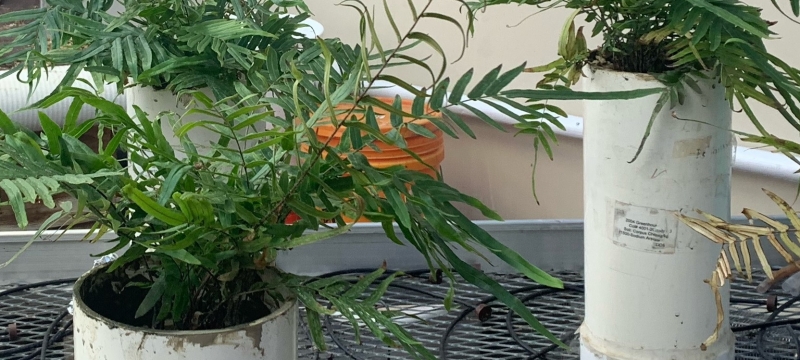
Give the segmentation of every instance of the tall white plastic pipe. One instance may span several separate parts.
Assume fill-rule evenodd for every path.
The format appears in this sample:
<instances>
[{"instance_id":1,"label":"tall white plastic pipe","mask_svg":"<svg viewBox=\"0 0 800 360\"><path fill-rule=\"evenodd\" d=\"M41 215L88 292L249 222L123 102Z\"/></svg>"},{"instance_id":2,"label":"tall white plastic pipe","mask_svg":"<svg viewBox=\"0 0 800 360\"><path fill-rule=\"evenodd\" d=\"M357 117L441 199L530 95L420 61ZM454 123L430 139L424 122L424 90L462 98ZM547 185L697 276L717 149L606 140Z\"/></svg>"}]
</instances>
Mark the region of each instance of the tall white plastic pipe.
<instances>
[{"instance_id":1,"label":"tall white plastic pipe","mask_svg":"<svg viewBox=\"0 0 800 360\"><path fill-rule=\"evenodd\" d=\"M65 76L69 66L56 66L48 70L48 74L43 74L39 83L28 98L30 89L28 84L20 82L14 74L0 80L0 109L8 115L15 123L34 131L41 130L39 115L40 111L46 114L58 125L63 125L69 108L72 102L71 98L63 100L46 109L40 109L20 110L43 99L51 93ZM101 95L107 100L115 102L122 105L126 99L118 93L114 84L106 84ZM84 106L78 114L79 123L91 118L96 114L91 106ZM80 81L75 81L71 87L94 91L91 87ZM92 82L92 76L86 72L81 72L77 78Z\"/></svg>"},{"instance_id":2,"label":"tall white plastic pipe","mask_svg":"<svg viewBox=\"0 0 800 360\"><path fill-rule=\"evenodd\" d=\"M172 112L181 117L195 106L190 106L191 96L187 95L180 100L169 90L156 90L151 87L134 86L125 90L126 105L128 114L134 116L133 105L139 106L152 120L161 112ZM219 135L203 127L195 127L189 132L188 136L196 145L207 146L218 140ZM310 18L302 21L301 24L306 25L296 30L302 37L311 38L323 35L324 27L318 22ZM170 124L165 119L162 123L162 131L171 145L177 149L181 148L179 139L173 136L173 130ZM222 120L196 113L183 118L182 125L195 121L211 121L218 122ZM201 91L212 100L216 100L210 88L202 88ZM266 129L269 124L264 123L257 126L259 131ZM282 109L273 107L277 116L282 116ZM242 144L245 148L256 142ZM292 14L283 14L282 16L296 16ZM231 14L232 19L237 18Z\"/></svg>"},{"instance_id":3,"label":"tall white plastic pipe","mask_svg":"<svg viewBox=\"0 0 800 360\"><path fill-rule=\"evenodd\" d=\"M701 345L714 330L717 317L715 298L704 280L710 278L719 254L719 247L680 223L672 212L693 213L697 208L727 220L730 216L730 187L732 154L731 111L724 98L724 87L712 81L700 81L701 95L687 88L685 103L674 110L676 117L700 121L707 124L676 119L667 103L656 120L642 152L635 162L629 163L634 157L659 96L655 95L635 100L613 101L587 101L585 105L584 151L585 279L585 320L580 330L581 360L733 360L735 339L728 324L729 288L722 289L726 320L718 341L703 352ZM590 92L631 90L664 86L651 76L587 68L584 89Z\"/></svg>"},{"instance_id":4,"label":"tall white plastic pipe","mask_svg":"<svg viewBox=\"0 0 800 360\"><path fill-rule=\"evenodd\" d=\"M134 104L148 115L148 119L152 121L158 118L159 114L166 112L174 113L178 121L174 129L166 117L161 118L161 130L168 142L176 150L176 156L183 157L181 141L175 135L175 131L180 130L181 126L199 121L222 123L222 119L200 113L186 114L190 109L197 108L190 93L180 97L167 90L156 90L151 87L137 86L125 89L127 114L135 117ZM204 126L195 126L187 134L197 148L200 153L206 154L213 150L212 145L219 140L220 135ZM211 99L215 98L210 88L202 88L202 92ZM244 149L255 144L254 139L249 142L243 141L239 144ZM236 133L242 138L252 131L246 128ZM264 131L266 127L266 122L256 125L257 131ZM231 142L230 147L235 149L237 144ZM205 110L204 106L200 105L200 110Z\"/></svg>"}]
</instances>

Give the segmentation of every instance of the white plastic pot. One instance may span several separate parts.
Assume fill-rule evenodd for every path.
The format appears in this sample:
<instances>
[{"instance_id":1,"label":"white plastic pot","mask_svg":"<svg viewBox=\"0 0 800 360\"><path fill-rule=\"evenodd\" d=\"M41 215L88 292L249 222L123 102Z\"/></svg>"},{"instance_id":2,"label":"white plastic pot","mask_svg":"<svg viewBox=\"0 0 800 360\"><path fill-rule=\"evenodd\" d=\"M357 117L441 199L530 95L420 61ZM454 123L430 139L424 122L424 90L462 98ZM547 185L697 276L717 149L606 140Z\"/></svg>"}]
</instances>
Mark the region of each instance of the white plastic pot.
<instances>
[{"instance_id":1,"label":"white plastic pot","mask_svg":"<svg viewBox=\"0 0 800 360\"><path fill-rule=\"evenodd\" d=\"M190 360L297 360L297 331L298 311L297 302L286 303L267 317L242 325L219 330L191 331L160 331L133 327L110 320L99 315L86 305L81 296L81 288L86 278L96 270L81 277L75 285L73 293L74 302L73 331L75 360Z\"/></svg>"},{"instance_id":2,"label":"white plastic pot","mask_svg":"<svg viewBox=\"0 0 800 360\"><path fill-rule=\"evenodd\" d=\"M700 345L714 332L717 316L715 299L705 279L710 279L719 255L719 247L679 222L673 212L693 214L697 208L727 220L730 215L730 187L732 154L731 111L724 97L724 87L712 81L701 81L702 95L687 88L685 103L671 111L667 103L656 120L642 152L635 162L630 163L638 148L659 95L633 100L609 101L589 101L585 102L584 151L585 267L586 315L581 331L581 360L723 360L734 359L734 338L728 323L729 288L721 288L726 319L718 341L703 351ZM589 92L631 90L664 86L651 76L587 68L584 88ZM673 110L677 117L705 122L709 124L680 120L672 116Z\"/></svg>"}]
</instances>

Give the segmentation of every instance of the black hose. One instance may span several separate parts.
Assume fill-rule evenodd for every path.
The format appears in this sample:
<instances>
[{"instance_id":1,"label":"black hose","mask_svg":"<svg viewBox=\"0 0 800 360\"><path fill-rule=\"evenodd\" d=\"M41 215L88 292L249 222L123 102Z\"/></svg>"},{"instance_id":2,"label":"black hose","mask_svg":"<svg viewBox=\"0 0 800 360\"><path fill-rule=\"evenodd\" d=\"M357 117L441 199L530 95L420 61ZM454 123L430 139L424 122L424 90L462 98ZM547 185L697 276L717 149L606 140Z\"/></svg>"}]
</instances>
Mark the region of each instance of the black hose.
<instances>
[{"instance_id":1,"label":"black hose","mask_svg":"<svg viewBox=\"0 0 800 360\"><path fill-rule=\"evenodd\" d=\"M552 344L537 352L528 345L523 342L519 337L515 329L512 325L512 320L513 312L507 312L506 321L507 329L513 340L531 355L528 359L533 360L542 358L547 354L558 348L558 345ZM531 301L542 296L568 291L583 293L583 288L571 286L565 286L564 289L549 288L526 296L520 299L523 304L529 301ZM575 336L575 331L566 334L559 339L562 343L566 343L572 340Z\"/></svg>"},{"instance_id":2,"label":"black hose","mask_svg":"<svg viewBox=\"0 0 800 360\"><path fill-rule=\"evenodd\" d=\"M733 327L730 329L734 332L741 332L753 330L765 329L765 328L781 326L797 324L800 323L800 317L795 319L791 319L774 321L769 321L760 323L738 326Z\"/></svg>"},{"instance_id":3,"label":"black hose","mask_svg":"<svg viewBox=\"0 0 800 360\"><path fill-rule=\"evenodd\" d=\"M40 360L46 360L46 356L47 350L52 343L50 337L52 334L55 327L62 319L68 315L68 312L65 308L59 315L48 327L45 333L42 341L42 345L40 355ZM72 324L70 320L65 328L70 327L68 326Z\"/></svg>"},{"instance_id":4,"label":"black hose","mask_svg":"<svg viewBox=\"0 0 800 360\"><path fill-rule=\"evenodd\" d=\"M40 350L29 354L19 360L33 360L39 355L40 359L46 359L47 350L51 346L57 342L63 340L67 336L72 335L72 327L73 323L71 319L65 323L63 328L59 329L47 343L46 341L47 346L42 345ZM52 332L51 328L48 332ZM45 344L45 342L42 343Z\"/></svg>"},{"instance_id":5,"label":"black hose","mask_svg":"<svg viewBox=\"0 0 800 360\"><path fill-rule=\"evenodd\" d=\"M60 337L55 337L48 339L53 329L66 315L68 311L64 310L58 316L51 324L42 341L28 344L23 346L4 350L0 350L0 358L4 358L11 355L20 354L32 350L37 350L21 360L30 360L36 357L36 355L42 353L51 345L55 342L60 340L64 337L63 333ZM40 287L73 283L78 280L76 278L71 278L67 279L61 279L45 281L17 286L0 292L0 297L6 296L27 290Z\"/></svg>"},{"instance_id":6,"label":"black hose","mask_svg":"<svg viewBox=\"0 0 800 360\"><path fill-rule=\"evenodd\" d=\"M333 329L332 330L333 326L331 322L331 318L328 314L324 318L325 326L327 330L329 336L334 343L340 350L344 352L344 354L354 360L360 360L356 355L352 353L346 345L342 343L338 336L335 336Z\"/></svg>"},{"instance_id":7,"label":"black hose","mask_svg":"<svg viewBox=\"0 0 800 360\"><path fill-rule=\"evenodd\" d=\"M762 305L766 305L768 301L764 300L757 299L741 298L731 297L729 302L733 304L737 303L741 304Z\"/></svg>"},{"instance_id":8,"label":"black hose","mask_svg":"<svg viewBox=\"0 0 800 360\"><path fill-rule=\"evenodd\" d=\"M739 332L758 330L757 350L761 358L769 360L774 358L766 352L765 338L768 329L785 325L792 334L791 338L796 350L795 357L800 356L800 339L790 326L800 324L800 319L775 320L781 313L800 300L800 296L792 298L772 312L766 322L732 327L732 331ZM58 325L68 315L65 309L52 322L45 333L42 341L11 349L0 350L0 358L35 350L19 360L45 359L48 348L72 333L72 320L67 321L57 332L53 333ZM439 347L440 360L447 360L446 345L455 327L481 304L488 305L497 299L493 296L488 296L472 304L454 298L454 302L464 307L462 311L448 326L442 335ZM566 291L583 292L582 287L566 285L564 289L549 288L538 284L510 290L511 295L528 291L539 290L520 299L524 303L545 295ZM528 359L543 359L546 354L558 348L554 343L537 352L528 345L523 343L512 326L512 312L508 312L506 319L507 328L513 340L531 355ZM39 287L74 283L77 279L71 278L40 282L18 286L0 292L0 297ZM359 359L333 332L333 326L330 316L325 316L324 321L328 335L337 347L352 359ZM443 296L410 285L400 284L390 284L390 287L414 292L431 298L444 299ZM361 268L331 272L317 277L322 278L348 274L369 273L377 270ZM731 297L731 303L762 305L767 303L762 300ZM402 272L408 276L418 277L430 273L429 268ZM566 335L560 341L568 343L574 336L574 332ZM384 278L397 271L388 270L380 278ZM316 359L320 358L320 352L316 351ZM305 333L310 337L308 330L304 325Z\"/></svg>"},{"instance_id":9,"label":"black hose","mask_svg":"<svg viewBox=\"0 0 800 360\"><path fill-rule=\"evenodd\" d=\"M479 301L475 306L471 306L465 309L453 320L451 322L446 329L441 338L439 346L439 352L440 360L446 360L447 356L446 351L446 347L447 341L453 331L459 322L463 320L469 313L475 310L478 305L482 304L487 305L491 302L496 300L496 296L489 296L479 300ZM517 288L517 289L508 290L510 294L514 295L522 292L540 289L551 289L539 284Z\"/></svg>"},{"instance_id":10,"label":"black hose","mask_svg":"<svg viewBox=\"0 0 800 360\"><path fill-rule=\"evenodd\" d=\"M78 278L71 278L67 279L62 279L45 281L41 282L22 285L9 289L0 292L0 297L8 295L26 290L33 288L48 286L53 285L59 285L76 282Z\"/></svg>"},{"instance_id":11,"label":"black hose","mask_svg":"<svg viewBox=\"0 0 800 360\"><path fill-rule=\"evenodd\" d=\"M775 320L780 313L787 309L796 302L800 300L800 296L792 298L785 303L780 305L775 311L771 313L765 322L766 326L760 328L757 337L757 350L761 358L769 360L773 359L772 355L767 354L765 347L765 342L764 338L768 329L777 325L770 325L768 324L776 323ZM798 340L797 335L791 328L789 328L795 347L795 359L800 355L800 340ZM789 326L784 324L783 326Z\"/></svg>"}]
</instances>

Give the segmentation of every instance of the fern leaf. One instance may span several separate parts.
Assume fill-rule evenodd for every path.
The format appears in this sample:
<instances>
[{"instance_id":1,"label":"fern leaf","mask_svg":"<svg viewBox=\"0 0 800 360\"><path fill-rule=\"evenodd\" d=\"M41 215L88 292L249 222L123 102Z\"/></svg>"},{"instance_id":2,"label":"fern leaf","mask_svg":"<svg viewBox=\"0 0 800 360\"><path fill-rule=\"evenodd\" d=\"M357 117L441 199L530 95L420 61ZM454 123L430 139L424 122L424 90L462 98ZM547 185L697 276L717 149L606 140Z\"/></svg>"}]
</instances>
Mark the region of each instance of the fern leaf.
<instances>
[{"instance_id":1,"label":"fern leaf","mask_svg":"<svg viewBox=\"0 0 800 360\"><path fill-rule=\"evenodd\" d=\"M734 242L728 244L728 250L733 261L733 262L738 274L741 276L743 275L742 267L740 258L739 253L737 249L737 244Z\"/></svg>"},{"instance_id":2,"label":"fern leaf","mask_svg":"<svg viewBox=\"0 0 800 360\"><path fill-rule=\"evenodd\" d=\"M712 278L706 281L711 288L715 298L717 313L717 319L713 333L701 344L701 349L705 351L710 345L717 341L719 332L724 322L724 310L721 297L719 290L724 284L725 279L724 274L721 274L720 268L719 261L717 267L712 273Z\"/></svg>"},{"instance_id":3,"label":"fern leaf","mask_svg":"<svg viewBox=\"0 0 800 360\"><path fill-rule=\"evenodd\" d=\"M743 255L743 259L746 270L747 281L752 282L753 280L752 275L751 258L750 254L749 247L745 241L746 237L739 235L736 236L740 239L739 245Z\"/></svg>"},{"instance_id":4,"label":"fern leaf","mask_svg":"<svg viewBox=\"0 0 800 360\"><path fill-rule=\"evenodd\" d=\"M691 228L710 240L722 244L728 244L728 249L738 270L740 271L740 261L746 267L748 280L752 280L751 275L752 267L748 244L752 244L763 270L769 278L773 280L772 267L764 253L761 242L762 237L766 238L772 246L789 265L800 258L800 248L789 236L790 232L797 233L800 222L794 210L789 206L787 202L765 188L764 191L788 217L792 226L786 225L752 209L744 209L742 213L750 220L750 224L731 224L709 214L697 211L707 219L705 221L678 214L679 219ZM736 245L738 245L742 255L740 260ZM764 225L756 225L755 221L760 221Z\"/></svg>"},{"instance_id":5,"label":"fern leaf","mask_svg":"<svg viewBox=\"0 0 800 360\"><path fill-rule=\"evenodd\" d=\"M46 230L53 224L65 216L65 211L58 211L52 215L41 224L38 230L21 249L14 254L10 259L0 265L0 269L1 269L7 266L20 256L24 251L32 245L35 240L40 238L41 234Z\"/></svg>"},{"instance_id":6,"label":"fern leaf","mask_svg":"<svg viewBox=\"0 0 800 360\"><path fill-rule=\"evenodd\" d=\"M23 202L31 203L35 202L37 198L35 189L34 189L29 182L24 179L14 179L13 182L17 185L21 192L23 197Z\"/></svg>"},{"instance_id":7,"label":"fern leaf","mask_svg":"<svg viewBox=\"0 0 800 360\"><path fill-rule=\"evenodd\" d=\"M47 208L52 209L56 206L52 196L52 192L40 179L34 178L29 178L25 180L34 187L36 193L43 203Z\"/></svg>"},{"instance_id":8,"label":"fern leaf","mask_svg":"<svg viewBox=\"0 0 800 360\"><path fill-rule=\"evenodd\" d=\"M760 237L753 235L751 239L753 243L753 246L762 265L762 269L765 273L769 279L774 279L774 275L772 273L771 266L768 261L761 245Z\"/></svg>"},{"instance_id":9,"label":"fern leaf","mask_svg":"<svg viewBox=\"0 0 800 360\"><path fill-rule=\"evenodd\" d=\"M93 176L81 174L67 174L63 175L55 175L51 178L56 181L74 185L86 184L90 184L94 182Z\"/></svg>"},{"instance_id":10,"label":"fern leaf","mask_svg":"<svg viewBox=\"0 0 800 360\"><path fill-rule=\"evenodd\" d=\"M748 219L756 219L765 223L780 234L781 239L786 247L796 256L800 256L800 248L789 239L788 232L791 229L786 225L772 219L756 211L748 209L745 209L743 212ZM792 262L792 256L787 253L781 246L775 245L776 249L783 255L787 262ZM774 238L774 233L771 232L766 236Z\"/></svg>"},{"instance_id":11,"label":"fern leaf","mask_svg":"<svg viewBox=\"0 0 800 360\"><path fill-rule=\"evenodd\" d=\"M12 181L8 179L0 180L0 188L5 192L8 197L8 203L10 204L13 211L19 227L23 229L27 227L28 224L27 213L25 209L24 200L21 192L18 186Z\"/></svg>"}]
</instances>

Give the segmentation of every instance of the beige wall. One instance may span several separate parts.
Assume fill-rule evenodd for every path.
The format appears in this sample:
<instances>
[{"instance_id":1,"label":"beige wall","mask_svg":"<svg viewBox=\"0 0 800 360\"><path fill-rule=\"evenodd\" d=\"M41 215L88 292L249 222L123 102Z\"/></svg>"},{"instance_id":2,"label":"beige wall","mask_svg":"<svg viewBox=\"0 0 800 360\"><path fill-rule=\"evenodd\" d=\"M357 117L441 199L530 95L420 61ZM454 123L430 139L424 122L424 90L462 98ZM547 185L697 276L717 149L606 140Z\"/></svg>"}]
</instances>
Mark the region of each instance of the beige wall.
<instances>
[{"instance_id":1,"label":"beige wall","mask_svg":"<svg viewBox=\"0 0 800 360\"><path fill-rule=\"evenodd\" d=\"M531 191L531 174L533 158L532 139L525 136L512 137L513 131L502 133L473 121L479 140L468 139L448 140L444 169L445 181L467 193L476 196L507 219L533 219L582 218L582 149L580 140L563 137L555 150L555 161L550 161L544 156L540 158L536 179L540 205L536 204ZM526 61L531 65L543 64L555 59L558 39L563 22L570 13L562 8L524 19L535 12L533 8L509 5L494 8L480 15L476 27L476 32L463 59L449 67L448 76L458 77L473 66L481 76L500 63L510 68ZM732 212L737 215L744 206L771 214L778 211L760 189L765 187L788 200L794 200L796 184L736 171L733 180ZM358 16L356 12L329 0L307 0L316 20L325 25L325 37L340 37L345 41L356 41L358 37ZM459 54L459 33L447 25L438 23L434 26L424 26L420 29L428 32L440 41L453 61ZM796 36L785 36L781 39L769 41L769 49L794 66L800 66ZM773 111L757 105L757 112L768 130L796 139L797 132ZM781 21L774 28L778 33L788 34L800 30L800 25L790 23L768 4L763 4L765 18ZM388 0L401 30L410 25L411 16L405 1ZM458 17L456 1L434 1L433 10ZM524 74L511 85L522 88L532 88L540 76L532 74ZM394 36L385 18L379 17L377 31L390 44ZM423 72L402 73L405 78L417 85L425 85L427 78ZM753 131L748 119L740 114L734 114L735 129ZM560 103L569 114L582 116L583 110L580 102ZM365 4L382 14L382 0L364 0ZM439 65L438 58L427 62L432 65ZM472 218L481 218L479 213L471 212ZM426 1L414 0L420 8Z\"/></svg>"},{"instance_id":2,"label":"beige wall","mask_svg":"<svg viewBox=\"0 0 800 360\"><path fill-rule=\"evenodd\" d=\"M443 165L445 178L452 185L469 194L476 196L507 219L582 218L582 149L580 140L563 138L555 149L555 161L550 161L544 156L540 159L536 179L540 206L535 203L531 188L531 178L533 151L531 138L524 136L512 137L513 130L503 133L474 121L473 125L479 139L448 139L446 160ZM459 76L473 66L478 74L484 74L500 63L509 68L527 61L529 65L543 64L555 59L558 37L564 20L570 13L562 8L524 20L534 12L532 8L509 5L494 8L480 15L476 27L476 32L464 57L457 63L450 65L448 76ZM744 207L751 207L767 213L775 213L776 209L759 189L766 187L788 200L794 199L796 184L744 173L735 172L733 182L732 213L738 213ZM330 0L306 0L314 14L314 18L324 24L326 37L339 37L346 41L355 42L358 38L358 17L355 11ZM459 53L459 33L451 27L439 25L421 27L440 41L451 60L455 60ZM795 35L768 42L770 50L795 66L800 66L800 47L796 46ZM760 106L757 111L768 128L783 135L797 134L791 127L774 114ZM788 34L800 28L782 17L768 4L763 4L766 18L781 21L773 28L779 33ZM388 0L401 30L411 24L406 2L399 0ZM435 0L432 10L458 17L458 8L453 6L455 1ZM522 88L531 88L540 77L532 74L524 74L511 85ZM393 34L385 18L379 17L377 31L390 45ZM404 78L417 85L426 85L425 72L403 73ZM561 103L570 114L582 116L581 102ZM737 114L735 120L737 129L752 131L749 121ZM363 0L371 8L382 9L382 0ZM474 219L482 218L479 213L469 212ZM424 1L414 0L421 7ZM430 60L431 65L440 63Z\"/></svg>"},{"instance_id":3,"label":"beige wall","mask_svg":"<svg viewBox=\"0 0 800 360\"><path fill-rule=\"evenodd\" d=\"M583 195L582 144L579 139L561 137L554 151L555 161L550 161L542 152L536 171L536 187L540 205L536 204L531 188L531 173L534 152L531 138L523 136L513 137L513 129L508 133L503 133L476 120L471 123L478 139L449 139L446 143L446 158L443 164L444 179L449 184L470 195L477 197L507 220L524 219L559 219L583 217ZM767 214L777 214L781 212L760 189L767 188L793 204L798 184L735 170L732 181L732 215L738 215L745 206ZM465 209L472 219L483 219L479 212L470 209Z\"/></svg>"},{"instance_id":4,"label":"beige wall","mask_svg":"<svg viewBox=\"0 0 800 360\"><path fill-rule=\"evenodd\" d=\"M463 59L449 68L448 75L456 78L473 66L478 74L484 74L497 65L504 64L507 69L526 61L530 66L545 64L557 58L557 43L564 22L571 11L564 9L555 9L532 16L537 9L529 6L505 5L494 7L479 15L474 36ZM325 26L325 37L339 37L347 41L355 41L358 37L358 15L353 9L337 5L339 1L321 0L306 0L314 14L314 18ZM754 5L764 7L763 15L765 19L779 21L772 29L782 38L767 41L768 49L794 67L800 67L798 40L797 34L800 27L784 17L768 2L750 0ZM429 33L440 42L453 61L459 56L459 33L451 26L431 19L419 29ZM757 114L769 131L790 139L799 140L798 132L774 111L760 104L754 104ZM406 0L387 0L402 31L412 24ZM459 8L456 1L435 0L432 11L442 12L460 20L466 18L458 13ZM388 22L382 16L378 18L377 33L390 44L394 37ZM745 114L734 114L734 127L738 130L756 132ZM533 87L541 76L534 74L523 74L513 85L525 88ZM579 102L558 103L570 114L582 116L583 110ZM418 85L425 85L426 78L423 72L403 75ZM383 14L382 0L362 0L365 4L379 14ZM418 8L422 7L427 1L414 0ZM598 39L590 40L590 47L598 44ZM439 65L433 59L428 64ZM789 2L778 2L788 7ZM585 33L590 36L590 25Z\"/></svg>"}]
</instances>

